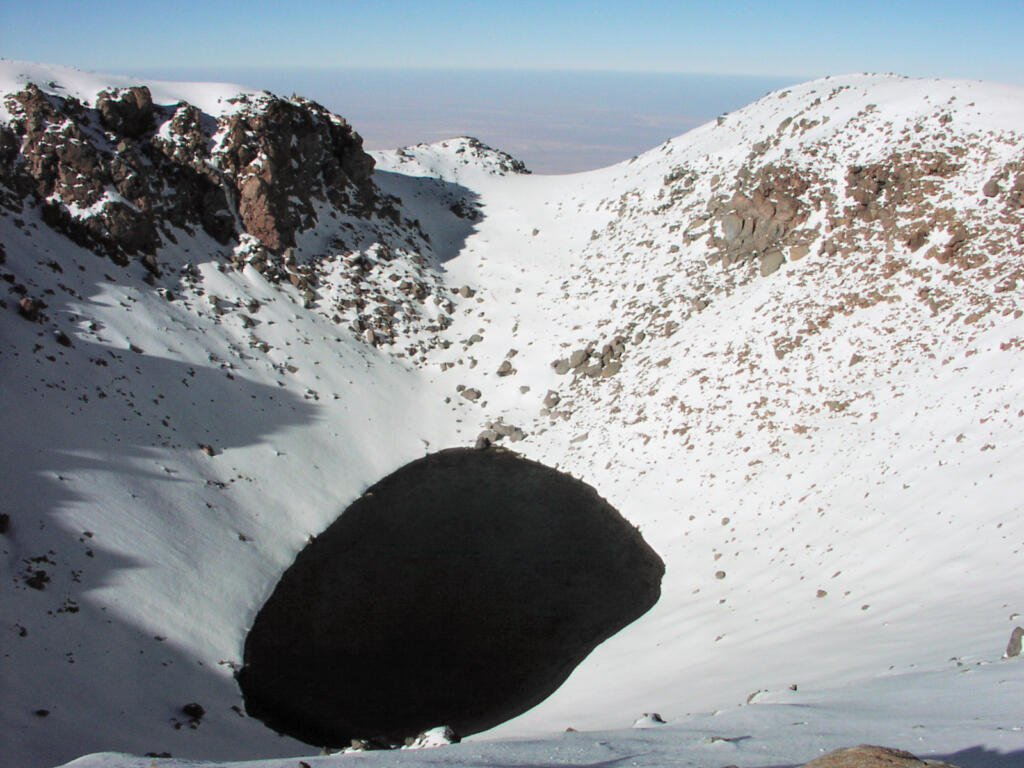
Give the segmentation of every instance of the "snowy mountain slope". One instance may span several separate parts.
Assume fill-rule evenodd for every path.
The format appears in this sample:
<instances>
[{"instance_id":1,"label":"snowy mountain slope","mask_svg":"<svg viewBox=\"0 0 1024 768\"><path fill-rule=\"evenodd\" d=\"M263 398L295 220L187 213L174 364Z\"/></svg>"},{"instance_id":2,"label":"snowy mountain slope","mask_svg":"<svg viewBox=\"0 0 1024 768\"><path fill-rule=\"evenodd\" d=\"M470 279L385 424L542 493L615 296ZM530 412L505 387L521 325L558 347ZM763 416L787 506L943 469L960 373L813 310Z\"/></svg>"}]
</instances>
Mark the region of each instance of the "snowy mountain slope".
<instances>
[{"instance_id":1,"label":"snowy mountain slope","mask_svg":"<svg viewBox=\"0 0 1024 768\"><path fill-rule=\"evenodd\" d=\"M668 560L667 592L653 612L603 645L552 699L506 727L511 733L592 707L599 728L610 695L641 709L656 690L661 710L688 712L694 699L722 704L789 679L847 679L884 666L922 664L922 634L934 664L986 645L998 649L1010 626L1020 565L1020 402L1019 365L1021 215L1013 197L1023 147L1008 104L1020 105L1020 90L862 76L811 83L764 100L619 167L563 178L482 178L473 185L488 212L457 262L446 265L455 282L481 286L479 312L458 316L451 332L485 337L471 348L478 367L448 369L449 380L479 389L488 402L479 424L500 416L531 434L523 450L595 482ZM784 199L748 218L769 234L755 252L729 243L722 225L736 196L771 174L796 176L806 219L799 233L777 224ZM547 364L593 342L597 350L620 336L625 344L620 370L610 377L558 376ZM849 167L902 163L908 181L865 206L850 192ZM914 165L913 154L930 152L957 160L956 172ZM443 148L419 149L421 173L445 173ZM781 249L789 260L778 272L761 275L766 252ZM497 378L496 367L510 347L521 377ZM774 125L808 125L783 146ZM379 152L378 167L410 169L410 163ZM561 398L548 415L536 415L549 388ZM1004 190L989 198L982 188L998 175ZM900 242L929 228L926 247ZM970 233L947 257L952 232ZM971 106L947 121L957 99Z\"/></svg>"},{"instance_id":2,"label":"snowy mountain slope","mask_svg":"<svg viewBox=\"0 0 1024 768\"><path fill-rule=\"evenodd\" d=\"M801 692L857 682L844 702L917 701L926 713L937 690L959 685L952 659L996 660L1021 612L1021 288L1022 92L990 84L852 75L816 81L775 94L617 167L565 177L527 177L505 156L464 139L375 153L374 208L323 200L289 252L278 252L237 228L223 245L201 228L167 228L155 253L156 273L135 255L123 267L72 243L46 225L40 203L7 194L0 219L7 293L3 336L3 486L7 488L2 696L9 765L50 765L86 753L111 750L227 760L310 754L246 717L232 676L250 620L297 551L367 486L425 451L472 443L494 420L523 430L513 449L586 480L636 525L668 565L661 600L650 613L598 648L552 698L491 734L517 736L621 727L653 709L684 729L688 714L728 708L740 729L776 729L754 691L805 705ZM1020 672L1006 660L963 687L972 709L991 694L997 716L927 743L929 754L951 754L980 745L1004 755L1024 747L1012 710ZM780 735L768 752L740 749L720 761L759 766L806 759L819 748L866 741L879 723L859 709L848 729L825 722L791 753ZM134 84L72 71L3 62L5 91L34 79L45 94L65 93L92 104L100 89ZM216 123L234 89L150 84L155 105L193 102ZM539 760L538 752L497 745L481 761ZM194 700L206 711L197 723L180 710ZM916 716L893 714L895 735Z\"/></svg>"}]
</instances>

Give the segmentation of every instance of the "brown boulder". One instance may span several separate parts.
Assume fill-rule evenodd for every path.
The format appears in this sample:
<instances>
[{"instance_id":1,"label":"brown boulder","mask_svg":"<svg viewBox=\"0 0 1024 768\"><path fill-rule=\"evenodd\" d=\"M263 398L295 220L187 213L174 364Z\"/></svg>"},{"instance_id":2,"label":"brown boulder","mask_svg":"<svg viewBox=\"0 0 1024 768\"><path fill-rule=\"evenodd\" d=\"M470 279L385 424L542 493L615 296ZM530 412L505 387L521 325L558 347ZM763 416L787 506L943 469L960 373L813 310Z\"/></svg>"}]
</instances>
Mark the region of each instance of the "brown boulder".
<instances>
[{"instance_id":1,"label":"brown boulder","mask_svg":"<svg viewBox=\"0 0 1024 768\"><path fill-rule=\"evenodd\" d=\"M982 188L982 192L985 196L990 198L996 196L1000 193L1001 189L997 178L992 178L987 181Z\"/></svg>"},{"instance_id":2,"label":"brown boulder","mask_svg":"<svg viewBox=\"0 0 1024 768\"><path fill-rule=\"evenodd\" d=\"M1024 640L1024 628L1017 626L1013 630L1005 652L1005 658L1020 657L1022 650L1022 640Z\"/></svg>"},{"instance_id":3,"label":"brown boulder","mask_svg":"<svg viewBox=\"0 0 1024 768\"><path fill-rule=\"evenodd\" d=\"M932 768L954 768L948 764L930 761L926 763L910 753L902 750L882 746L868 745L859 746L837 750L815 759L805 764L800 768L924 768L928 765Z\"/></svg>"},{"instance_id":4,"label":"brown boulder","mask_svg":"<svg viewBox=\"0 0 1024 768\"><path fill-rule=\"evenodd\" d=\"M785 261L782 251L777 248L772 248L761 255L760 262L760 274L763 278L777 271Z\"/></svg>"}]
</instances>

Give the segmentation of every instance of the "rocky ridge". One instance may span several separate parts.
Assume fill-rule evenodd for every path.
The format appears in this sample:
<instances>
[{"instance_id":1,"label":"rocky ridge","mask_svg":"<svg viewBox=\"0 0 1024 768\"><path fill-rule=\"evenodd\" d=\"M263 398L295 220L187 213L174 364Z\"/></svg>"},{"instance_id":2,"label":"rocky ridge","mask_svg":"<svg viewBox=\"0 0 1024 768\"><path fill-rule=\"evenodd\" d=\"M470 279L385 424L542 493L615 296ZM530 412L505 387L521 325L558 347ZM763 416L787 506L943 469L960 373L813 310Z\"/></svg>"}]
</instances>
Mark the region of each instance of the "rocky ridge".
<instances>
[{"instance_id":1,"label":"rocky ridge","mask_svg":"<svg viewBox=\"0 0 1024 768\"><path fill-rule=\"evenodd\" d=\"M647 380L667 383L659 373L673 348L684 357L689 328L710 305L757 292L756 281L771 280L777 295L785 282L797 287L785 302L771 300L761 306L763 334L783 367L793 358L820 360L832 328L889 306L892 317L907 309L924 320L917 328L929 337L926 342L894 340L898 348L880 352L879 370L892 364L905 343L903 359L913 358L920 342L935 350L948 341L950 351L967 347L987 329L1021 317L1024 221L1018 190L1024 185L1020 135L1011 131L972 131L963 116L954 117L957 96L942 104L923 99L918 113L896 119L871 102L854 111L832 104L855 86L830 86L827 80L802 87L800 97L785 91L767 96L758 106L762 127L723 147L743 113L722 118L700 138L717 152L687 145L687 137L671 141L641 159L633 175L641 182L599 202L594 212L607 214L582 251L577 292L561 296L578 306L597 301L609 307L613 339L634 341L629 357L638 358ZM764 371L778 365L763 360L759 342L751 337L725 351L736 370ZM869 348L853 349L835 365L870 364L850 369L851 377L871 376ZM849 402L844 392L823 383L819 408ZM702 405L690 405L672 429L686 429L696 412L715 406L705 391ZM764 408L778 414L797 410L796 403L768 393ZM581 369L565 358L552 362L557 373ZM598 389L572 388L584 400L601 398ZM567 392L560 390L564 407L571 408Z\"/></svg>"},{"instance_id":2,"label":"rocky ridge","mask_svg":"<svg viewBox=\"0 0 1024 768\"><path fill-rule=\"evenodd\" d=\"M45 85L32 82L2 98L9 118L0 128L0 202L17 223L28 210L37 210L47 225L122 267L138 262L166 298L180 292L191 275L191 264L180 262L181 247L211 252L224 269L254 269L269 281L293 286L306 310L315 307L367 344L391 344L415 331L420 335L396 353L403 357L438 343L432 335L445 328L454 304L440 285L436 257L418 221L401 217L394 198L380 194L372 179L373 159L361 149L362 140L345 120L305 98L243 92L222 99L222 111L215 116L186 101L157 105L145 84L98 91L93 97L61 94L62 84L52 81ZM18 276L11 276L33 319L43 299L29 296ZM212 295L209 301L219 315L237 308L236 303ZM451 217L473 216L471 209L452 205Z\"/></svg>"},{"instance_id":3,"label":"rocky ridge","mask_svg":"<svg viewBox=\"0 0 1024 768\"><path fill-rule=\"evenodd\" d=\"M5 107L12 117L0 136L4 151L3 178L9 190L8 203L14 207L29 194L52 226L57 226L82 245L104 252L122 264L130 256L153 257L161 246L176 242L176 230L192 235L201 230L223 246L244 232L256 237L274 254L295 244L296 235L317 225L316 202L328 203L337 209L370 212L375 204L371 158L361 150L361 139L346 122L313 102L299 98L287 100L268 94L240 94L231 101L231 109L215 119L187 102L156 106L146 85L99 91L91 105L73 97L47 93L31 82L21 91L5 96Z\"/></svg>"}]
</instances>

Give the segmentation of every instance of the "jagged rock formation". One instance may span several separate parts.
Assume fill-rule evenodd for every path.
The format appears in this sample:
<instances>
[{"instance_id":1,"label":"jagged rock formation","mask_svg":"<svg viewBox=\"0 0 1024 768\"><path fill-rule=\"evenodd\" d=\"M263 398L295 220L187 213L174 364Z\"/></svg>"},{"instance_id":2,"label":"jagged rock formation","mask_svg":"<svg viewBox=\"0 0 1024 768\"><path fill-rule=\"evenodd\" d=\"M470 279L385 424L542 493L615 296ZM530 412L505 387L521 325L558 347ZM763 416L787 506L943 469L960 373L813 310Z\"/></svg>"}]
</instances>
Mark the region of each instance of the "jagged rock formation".
<instances>
[{"instance_id":1,"label":"jagged rock formation","mask_svg":"<svg viewBox=\"0 0 1024 768\"><path fill-rule=\"evenodd\" d=\"M101 90L93 100L44 92L37 84L31 83L3 98L12 119L0 127L0 202L13 216L38 206L44 221L76 242L124 266L136 259L153 278L166 270L192 280L191 265L179 263L180 247L193 240L230 268L253 268L271 282L293 285L307 310L315 306L369 346L392 345L414 330L425 330L428 336L412 339L397 354L415 355L437 343L436 333L446 328L455 305L440 291L435 256L417 221L401 217L393 199L380 194L372 181L373 159L362 150L362 140L345 120L304 97L285 99L266 93L242 93L226 98L216 117L189 103L156 104L147 85ZM296 237L314 232L322 247L295 254ZM24 315L36 320L41 298L24 297ZM219 315L241 308L210 297ZM252 347L266 351L264 343L254 338ZM169 286L160 290L172 297L177 289ZM242 324L253 328L251 312Z\"/></svg>"},{"instance_id":2,"label":"jagged rock formation","mask_svg":"<svg viewBox=\"0 0 1024 768\"><path fill-rule=\"evenodd\" d=\"M362 140L346 122L314 102L300 98L288 101L268 94L251 99L242 98L242 108L232 114L219 129L224 136L215 155L238 195L238 213L243 228L274 252L294 245L296 233L316 227L318 219L316 205L328 202L339 210L368 209L373 201L374 189L370 179L374 162L362 149Z\"/></svg>"},{"instance_id":3,"label":"jagged rock formation","mask_svg":"<svg viewBox=\"0 0 1024 768\"><path fill-rule=\"evenodd\" d=\"M462 736L481 731L520 713L547 697L597 644L647 611L658 599L664 564L631 526L588 485L552 469L501 450L452 449L417 460L375 484L299 554L257 616L245 643L245 665L238 675L249 713L279 730L313 744L342 745L357 737L397 744L440 721Z\"/></svg>"},{"instance_id":4,"label":"jagged rock formation","mask_svg":"<svg viewBox=\"0 0 1024 768\"><path fill-rule=\"evenodd\" d=\"M268 94L236 96L234 107L215 119L189 103L156 106L146 85L99 92L92 108L73 97L49 96L31 82L20 92L6 96L5 105L15 118L0 133L0 173L11 193L7 205L17 207L17 199L30 193L45 206L46 220L84 246L106 253L122 264L132 255L153 257L160 245L176 242L176 233L201 230L222 245L247 232L274 254L294 245L297 234L315 227L324 207L369 214L377 198L371 179L373 161L361 148L361 139L344 120L311 101L299 98L287 100Z\"/></svg>"}]
</instances>

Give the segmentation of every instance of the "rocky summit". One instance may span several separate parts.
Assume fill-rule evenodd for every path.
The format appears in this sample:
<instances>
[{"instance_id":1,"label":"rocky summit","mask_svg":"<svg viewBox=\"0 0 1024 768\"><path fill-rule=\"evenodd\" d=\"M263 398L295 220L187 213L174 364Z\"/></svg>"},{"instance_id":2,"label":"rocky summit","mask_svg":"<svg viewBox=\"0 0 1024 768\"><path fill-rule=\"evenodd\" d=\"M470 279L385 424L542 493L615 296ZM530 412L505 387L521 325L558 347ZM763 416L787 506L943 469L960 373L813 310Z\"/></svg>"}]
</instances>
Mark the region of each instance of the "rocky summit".
<instances>
[{"instance_id":1,"label":"rocky summit","mask_svg":"<svg viewBox=\"0 0 1024 768\"><path fill-rule=\"evenodd\" d=\"M154 256L160 247L176 242L175 230L191 236L200 230L222 245L249 233L275 254L295 244L295 236L317 224L316 203L369 211L373 204L372 160L361 148L362 140L345 121L316 104L302 99L284 100L269 94L241 94L229 101L230 110L217 119L186 102L156 106L146 85L99 91L93 100L45 93L31 81L20 91L4 96L11 118L0 130L4 176L12 207L27 197L40 207L47 222L79 244L106 253L122 264L130 256Z\"/></svg>"},{"instance_id":2,"label":"rocky summit","mask_svg":"<svg viewBox=\"0 0 1024 768\"><path fill-rule=\"evenodd\" d=\"M1024 526L1019 510L1024 418L1024 90L990 83L862 75L825 78L781 90L613 167L567 176L538 176L504 153L468 137L367 153L349 123L313 102L228 85L152 82L3 60L0 66L0 362L3 380L0 551L8 586L3 599L2 765L44 767L109 750L231 762L308 754L310 747L248 716L239 683L248 632L289 567L357 500L399 468L451 448L482 455L511 451L587 486L639 531L666 566L656 605L623 615L571 657L580 664L548 698L483 737L559 734L627 727L642 729L609 757L604 738L573 742L592 763L641 754L660 727L691 735L709 764L795 764L869 737L844 731L845 697L858 690L871 741L971 765L974 746L1012 755L1024 748L1010 702L1023 669L1007 640L1019 624ZM562 513L541 504L522 519L546 533ZM432 623L438 658L447 658L442 621ZM761 747L806 733L787 754ZM946 690L974 714L951 717ZM598 565L583 545L565 561ZM465 715L471 731L501 718ZM415 713L408 728L444 729ZM427 525L399 553L437 533ZM348 596L365 609L369 583Z\"/></svg>"}]
</instances>

